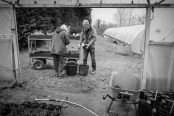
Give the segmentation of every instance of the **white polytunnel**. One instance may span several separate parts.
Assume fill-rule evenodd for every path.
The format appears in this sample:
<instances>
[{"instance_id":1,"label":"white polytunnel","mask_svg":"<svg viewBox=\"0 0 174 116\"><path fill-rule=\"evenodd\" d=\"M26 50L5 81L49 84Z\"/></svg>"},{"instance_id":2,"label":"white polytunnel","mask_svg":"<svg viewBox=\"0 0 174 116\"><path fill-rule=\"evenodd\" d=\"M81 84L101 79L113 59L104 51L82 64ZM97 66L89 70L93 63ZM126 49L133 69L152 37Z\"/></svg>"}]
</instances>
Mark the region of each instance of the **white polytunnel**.
<instances>
[{"instance_id":1,"label":"white polytunnel","mask_svg":"<svg viewBox=\"0 0 174 116\"><path fill-rule=\"evenodd\" d=\"M105 30L103 34L107 36L111 37L117 40L125 43L132 46L131 47L132 52L139 53L137 54L142 54L141 49L141 43L144 36L144 33L145 25L135 25L133 26L120 27L116 28L110 28L106 30Z\"/></svg>"}]
</instances>

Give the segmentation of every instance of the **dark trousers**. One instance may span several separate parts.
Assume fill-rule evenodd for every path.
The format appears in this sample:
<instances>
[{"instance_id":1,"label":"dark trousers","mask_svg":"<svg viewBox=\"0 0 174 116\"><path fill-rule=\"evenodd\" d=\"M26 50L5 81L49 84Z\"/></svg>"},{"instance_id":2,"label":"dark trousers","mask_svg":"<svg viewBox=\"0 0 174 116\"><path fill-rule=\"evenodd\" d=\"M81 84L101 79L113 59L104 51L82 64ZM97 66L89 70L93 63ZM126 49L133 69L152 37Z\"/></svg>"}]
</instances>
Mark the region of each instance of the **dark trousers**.
<instances>
[{"instance_id":1,"label":"dark trousers","mask_svg":"<svg viewBox=\"0 0 174 116\"><path fill-rule=\"evenodd\" d=\"M53 57L53 64L54 64L54 68L56 73L60 73L61 70L61 66L60 66L61 64L63 64L63 56L62 55L52 54ZM60 64L60 65L59 64Z\"/></svg>"},{"instance_id":2,"label":"dark trousers","mask_svg":"<svg viewBox=\"0 0 174 116\"><path fill-rule=\"evenodd\" d=\"M83 51L84 51L84 55L83 64L87 64L88 53L89 54L90 52L92 66L93 69L96 70L96 66L95 55L95 48L88 49L84 48Z\"/></svg>"}]
</instances>

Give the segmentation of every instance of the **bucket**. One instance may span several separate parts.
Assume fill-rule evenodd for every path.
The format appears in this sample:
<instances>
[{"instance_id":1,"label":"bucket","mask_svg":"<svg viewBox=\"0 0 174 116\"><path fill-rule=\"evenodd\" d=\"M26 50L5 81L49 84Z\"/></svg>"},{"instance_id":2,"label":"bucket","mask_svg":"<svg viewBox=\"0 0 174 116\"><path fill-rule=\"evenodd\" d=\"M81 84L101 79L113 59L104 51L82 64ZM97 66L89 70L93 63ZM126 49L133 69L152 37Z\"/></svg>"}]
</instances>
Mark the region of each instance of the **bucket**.
<instances>
[{"instance_id":1,"label":"bucket","mask_svg":"<svg viewBox=\"0 0 174 116\"><path fill-rule=\"evenodd\" d=\"M72 76L76 75L77 71L77 63L73 61L69 61L66 66L66 72L68 76Z\"/></svg>"},{"instance_id":2,"label":"bucket","mask_svg":"<svg viewBox=\"0 0 174 116\"><path fill-rule=\"evenodd\" d=\"M83 65L79 65L79 75L83 76L87 76L89 68L89 65L87 65L81 64Z\"/></svg>"}]
</instances>

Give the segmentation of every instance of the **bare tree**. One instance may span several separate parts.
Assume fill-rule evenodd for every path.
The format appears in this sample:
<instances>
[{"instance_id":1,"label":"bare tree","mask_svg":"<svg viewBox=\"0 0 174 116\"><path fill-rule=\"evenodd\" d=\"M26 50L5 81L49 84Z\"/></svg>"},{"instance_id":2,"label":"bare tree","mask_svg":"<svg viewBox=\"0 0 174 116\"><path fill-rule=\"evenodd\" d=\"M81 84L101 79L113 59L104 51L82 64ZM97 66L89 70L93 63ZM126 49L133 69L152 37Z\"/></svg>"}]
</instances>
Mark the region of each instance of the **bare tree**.
<instances>
[{"instance_id":1,"label":"bare tree","mask_svg":"<svg viewBox=\"0 0 174 116\"><path fill-rule=\"evenodd\" d=\"M134 18L135 18L133 14L134 10L133 8L129 8L131 9L126 9L127 18L126 18L128 23L126 24L129 26L133 25Z\"/></svg>"},{"instance_id":2,"label":"bare tree","mask_svg":"<svg viewBox=\"0 0 174 116\"><path fill-rule=\"evenodd\" d=\"M145 16L146 12L145 9L140 11L141 12L141 16L140 14L137 19L139 25L140 24L145 24L145 20L146 14Z\"/></svg>"},{"instance_id":3,"label":"bare tree","mask_svg":"<svg viewBox=\"0 0 174 116\"><path fill-rule=\"evenodd\" d=\"M102 20L101 19L97 19L95 22L95 25L98 27L96 28L100 28L101 22Z\"/></svg>"},{"instance_id":4,"label":"bare tree","mask_svg":"<svg viewBox=\"0 0 174 116\"><path fill-rule=\"evenodd\" d=\"M120 9L121 8L117 9L117 11L114 15L114 19L118 25L119 27L126 26L137 25L146 23L145 22L145 10L140 9L134 10L136 9L130 9L132 8L128 9L122 8ZM139 13L140 14L136 14L137 10Z\"/></svg>"},{"instance_id":5,"label":"bare tree","mask_svg":"<svg viewBox=\"0 0 174 116\"><path fill-rule=\"evenodd\" d=\"M114 15L114 19L118 24L120 27L124 26L128 26L133 25L134 22L133 22L135 18L134 15L134 9L131 8L129 9L122 8L120 9L121 8L117 9L117 11Z\"/></svg>"},{"instance_id":6,"label":"bare tree","mask_svg":"<svg viewBox=\"0 0 174 116\"><path fill-rule=\"evenodd\" d=\"M137 10L138 12L139 13L135 13L133 19L133 25L136 25L145 24L145 9L141 9Z\"/></svg>"},{"instance_id":7,"label":"bare tree","mask_svg":"<svg viewBox=\"0 0 174 116\"><path fill-rule=\"evenodd\" d=\"M114 15L114 19L118 25L120 27L127 25L126 24L126 18L127 12L126 14L126 9L122 8L118 8L116 13Z\"/></svg>"},{"instance_id":8,"label":"bare tree","mask_svg":"<svg viewBox=\"0 0 174 116\"><path fill-rule=\"evenodd\" d=\"M97 34L101 35L108 27L106 23L106 22L101 19L97 19L94 24L93 26L96 28L97 32Z\"/></svg>"},{"instance_id":9,"label":"bare tree","mask_svg":"<svg viewBox=\"0 0 174 116\"><path fill-rule=\"evenodd\" d=\"M108 28L113 28L118 27L118 24L109 23L108 26Z\"/></svg>"}]
</instances>

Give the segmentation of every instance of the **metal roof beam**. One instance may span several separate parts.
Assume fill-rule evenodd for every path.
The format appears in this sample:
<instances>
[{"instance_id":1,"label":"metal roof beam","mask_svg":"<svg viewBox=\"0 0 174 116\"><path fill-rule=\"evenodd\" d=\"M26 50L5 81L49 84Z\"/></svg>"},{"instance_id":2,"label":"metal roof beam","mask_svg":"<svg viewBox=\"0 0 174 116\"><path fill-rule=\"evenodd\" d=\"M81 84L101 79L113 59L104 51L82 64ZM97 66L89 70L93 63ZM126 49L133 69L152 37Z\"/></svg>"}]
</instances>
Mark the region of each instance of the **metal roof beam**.
<instances>
[{"instance_id":1,"label":"metal roof beam","mask_svg":"<svg viewBox=\"0 0 174 116\"><path fill-rule=\"evenodd\" d=\"M15 5L13 3L6 0L0 0L11 5Z\"/></svg>"},{"instance_id":2,"label":"metal roof beam","mask_svg":"<svg viewBox=\"0 0 174 116\"><path fill-rule=\"evenodd\" d=\"M150 6L147 4L85 4L73 5L57 4L21 4L21 6L25 8L25 7L29 8L32 7L30 8L34 7L32 8L37 7L35 8L43 7L41 8L46 7L81 7L96 8L146 8ZM160 4L155 7L157 8L174 8L174 4ZM19 5L15 5L16 9L17 8L21 7Z\"/></svg>"},{"instance_id":3,"label":"metal roof beam","mask_svg":"<svg viewBox=\"0 0 174 116\"><path fill-rule=\"evenodd\" d=\"M150 5L150 0L147 0L148 5Z\"/></svg>"},{"instance_id":4,"label":"metal roof beam","mask_svg":"<svg viewBox=\"0 0 174 116\"><path fill-rule=\"evenodd\" d=\"M166 0L161 0L161 1L157 3L157 2L152 6L154 7L160 5L161 3L165 1Z\"/></svg>"}]
</instances>

